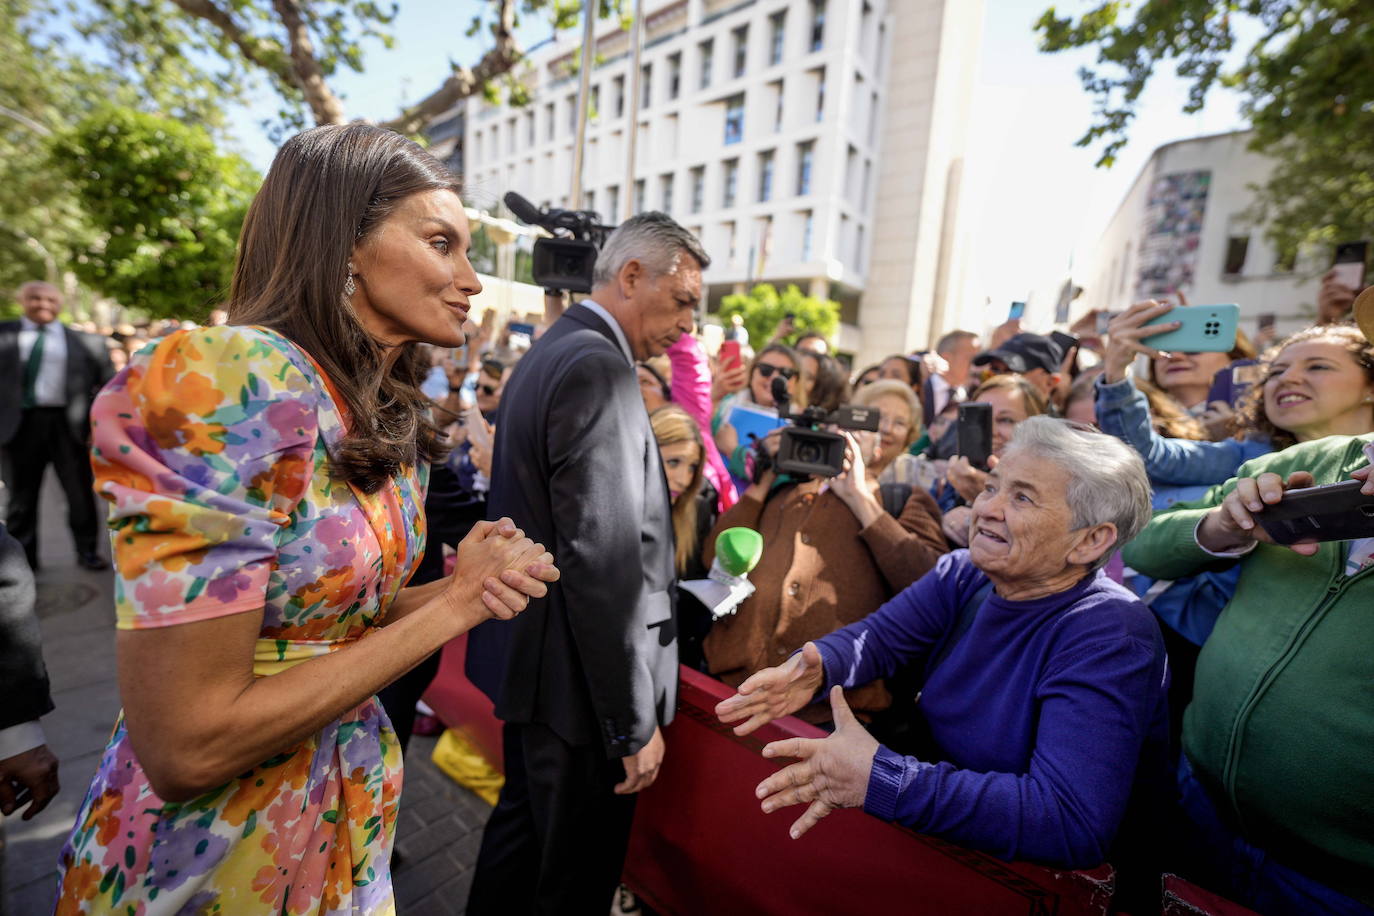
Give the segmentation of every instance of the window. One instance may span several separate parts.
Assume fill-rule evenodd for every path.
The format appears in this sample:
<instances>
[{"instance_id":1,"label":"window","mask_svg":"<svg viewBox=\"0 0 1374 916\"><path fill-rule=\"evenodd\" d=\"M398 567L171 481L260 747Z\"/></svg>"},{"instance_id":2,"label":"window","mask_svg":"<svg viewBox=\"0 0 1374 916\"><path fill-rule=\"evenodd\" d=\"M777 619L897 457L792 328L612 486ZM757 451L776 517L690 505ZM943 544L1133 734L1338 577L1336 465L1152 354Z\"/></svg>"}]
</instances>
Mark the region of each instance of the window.
<instances>
[{"instance_id":1,"label":"window","mask_svg":"<svg viewBox=\"0 0 1374 916\"><path fill-rule=\"evenodd\" d=\"M589 105L589 120L599 120L600 114L600 84L591 87Z\"/></svg>"},{"instance_id":2,"label":"window","mask_svg":"<svg viewBox=\"0 0 1374 916\"><path fill-rule=\"evenodd\" d=\"M681 61L681 53L674 53L668 57L668 98L670 101L678 98L680 91Z\"/></svg>"},{"instance_id":3,"label":"window","mask_svg":"<svg viewBox=\"0 0 1374 916\"><path fill-rule=\"evenodd\" d=\"M847 149L844 179L844 195L852 201L854 197L855 187L859 176L857 172L858 154L857 148L850 144Z\"/></svg>"},{"instance_id":4,"label":"window","mask_svg":"<svg viewBox=\"0 0 1374 916\"><path fill-rule=\"evenodd\" d=\"M802 212L802 226L801 257L803 261L807 261L811 260L812 254L812 244L814 225L814 216L813 211L807 210Z\"/></svg>"},{"instance_id":5,"label":"window","mask_svg":"<svg viewBox=\"0 0 1374 916\"><path fill-rule=\"evenodd\" d=\"M607 190L607 203L608 207L607 216L609 220L613 223L618 221L620 217L619 189L618 185L612 185Z\"/></svg>"},{"instance_id":6,"label":"window","mask_svg":"<svg viewBox=\"0 0 1374 916\"><path fill-rule=\"evenodd\" d=\"M774 118L773 129L775 133L782 131L784 112L783 80L778 80L770 84L770 89L774 98Z\"/></svg>"},{"instance_id":7,"label":"window","mask_svg":"<svg viewBox=\"0 0 1374 916\"><path fill-rule=\"evenodd\" d=\"M508 122L507 135L507 154L514 154L517 135L517 117L513 115Z\"/></svg>"},{"instance_id":8,"label":"window","mask_svg":"<svg viewBox=\"0 0 1374 916\"><path fill-rule=\"evenodd\" d=\"M499 140L500 128L500 124L493 124L490 130L489 137L490 142L489 159L498 159L500 146Z\"/></svg>"},{"instance_id":9,"label":"window","mask_svg":"<svg viewBox=\"0 0 1374 916\"><path fill-rule=\"evenodd\" d=\"M728 239L728 259L731 264L737 263L738 257L738 239L735 221L725 223L725 227Z\"/></svg>"},{"instance_id":10,"label":"window","mask_svg":"<svg viewBox=\"0 0 1374 916\"><path fill-rule=\"evenodd\" d=\"M1249 236L1232 236L1228 238L1224 267L1224 275L1234 276L1243 274L1248 250Z\"/></svg>"},{"instance_id":11,"label":"window","mask_svg":"<svg viewBox=\"0 0 1374 916\"><path fill-rule=\"evenodd\" d=\"M747 64L748 25L737 28L732 32L733 42L733 77L740 77L744 75Z\"/></svg>"},{"instance_id":12,"label":"window","mask_svg":"<svg viewBox=\"0 0 1374 916\"><path fill-rule=\"evenodd\" d=\"M825 68L819 68L811 72L812 73L816 86L815 120L818 122L823 120L825 108L826 74Z\"/></svg>"},{"instance_id":13,"label":"window","mask_svg":"<svg viewBox=\"0 0 1374 916\"><path fill-rule=\"evenodd\" d=\"M545 110L546 140L550 141L554 140L556 123L555 104L551 102L545 105Z\"/></svg>"},{"instance_id":14,"label":"window","mask_svg":"<svg viewBox=\"0 0 1374 916\"><path fill-rule=\"evenodd\" d=\"M798 166L797 177L797 188L796 192L798 196L807 196L811 191L811 179L815 145L814 141L808 141L797 145Z\"/></svg>"},{"instance_id":15,"label":"window","mask_svg":"<svg viewBox=\"0 0 1374 916\"><path fill-rule=\"evenodd\" d=\"M660 208L664 213L671 214L673 207L674 177L673 173L666 173L660 176L660 198L661 204Z\"/></svg>"},{"instance_id":16,"label":"window","mask_svg":"<svg viewBox=\"0 0 1374 916\"><path fill-rule=\"evenodd\" d=\"M645 206L645 179L637 179L634 184L634 209L635 213L640 213L644 212Z\"/></svg>"},{"instance_id":17,"label":"window","mask_svg":"<svg viewBox=\"0 0 1374 916\"><path fill-rule=\"evenodd\" d=\"M861 205L869 199L869 194L871 186L872 168L872 158L866 158L864 162L863 171L863 178L861 190Z\"/></svg>"},{"instance_id":18,"label":"window","mask_svg":"<svg viewBox=\"0 0 1374 916\"><path fill-rule=\"evenodd\" d=\"M865 230L864 226L860 224L856 226L855 235L855 245L853 259L853 264L856 271L862 271L863 267L865 250L864 248Z\"/></svg>"},{"instance_id":19,"label":"window","mask_svg":"<svg viewBox=\"0 0 1374 916\"><path fill-rule=\"evenodd\" d=\"M525 113L527 141L526 142L528 146L534 146L536 139L535 112L531 109Z\"/></svg>"},{"instance_id":20,"label":"window","mask_svg":"<svg viewBox=\"0 0 1374 916\"><path fill-rule=\"evenodd\" d=\"M786 10L782 10L770 16L770 54L769 59L770 65L778 65L782 60L784 55Z\"/></svg>"},{"instance_id":21,"label":"window","mask_svg":"<svg viewBox=\"0 0 1374 916\"><path fill-rule=\"evenodd\" d=\"M738 94L726 100L726 107L724 137L724 145L731 145L742 141L744 118L744 94Z\"/></svg>"},{"instance_id":22,"label":"window","mask_svg":"<svg viewBox=\"0 0 1374 916\"><path fill-rule=\"evenodd\" d=\"M738 177L738 159L733 159L723 162L724 176L722 200L722 207L729 208L735 206Z\"/></svg>"},{"instance_id":23,"label":"window","mask_svg":"<svg viewBox=\"0 0 1374 916\"><path fill-rule=\"evenodd\" d=\"M809 49L813 52L821 50L824 43L824 38L826 7L826 0L811 0L811 28Z\"/></svg>"},{"instance_id":24,"label":"window","mask_svg":"<svg viewBox=\"0 0 1374 916\"><path fill-rule=\"evenodd\" d=\"M759 154L758 159L758 202L766 202L771 200L774 170L774 163L775 155L774 151L770 150Z\"/></svg>"},{"instance_id":25,"label":"window","mask_svg":"<svg viewBox=\"0 0 1374 916\"><path fill-rule=\"evenodd\" d=\"M641 94L640 105L641 109L645 109L649 107L652 99L652 75L651 64L644 64L641 68L640 78L641 82Z\"/></svg>"},{"instance_id":26,"label":"window","mask_svg":"<svg viewBox=\"0 0 1374 916\"><path fill-rule=\"evenodd\" d=\"M624 76L616 76L613 81L614 111L614 117L617 118L623 117L624 113L625 93L625 80Z\"/></svg>"},{"instance_id":27,"label":"window","mask_svg":"<svg viewBox=\"0 0 1374 916\"><path fill-rule=\"evenodd\" d=\"M709 39L698 44L699 68L699 80L698 85L700 89L706 89L711 83L713 60L713 41Z\"/></svg>"},{"instance_id":28,"label":"window","mask_svg":"<svg viewBox=\"0 0 1374 916\"><path fill-rule=\"evenodd\" d=\"M705 166L697 166L690 171L690 187L691 191L690 206L690 212L694 214L701 212L704 202L704 188Z\"/></svg>"},{"instance_id":29,"label":"window","mask_svg":"<svg viewBox=\"0 0 1374 916\"><path fill-rule=\"evenodd\" d=\"M575 135L577 128L577 94L570 94L567 98L568 124L568 131L570 135Z\"/></svg>"},{"instance_id":30,"label":"window","mask_svg":"<svg viewBox=\"0 0 1374 916\"><path fill-rule=\"evenodd\" d=\"M879 94L875 89L871 95L869 111L868 112L868 141L871 145L876 142L879 107Z\"/></svg>"},{"instance_id":31,"label":"window","mask_svg":"<svg viewBox=\"0 0 1374 916\"><path fill-rule=\"evenodd\" d=\"M594 190L589 190L584 194L583 207L587 210L595 212L595 204L596 196Z\"/></svg>"}]
</instances>

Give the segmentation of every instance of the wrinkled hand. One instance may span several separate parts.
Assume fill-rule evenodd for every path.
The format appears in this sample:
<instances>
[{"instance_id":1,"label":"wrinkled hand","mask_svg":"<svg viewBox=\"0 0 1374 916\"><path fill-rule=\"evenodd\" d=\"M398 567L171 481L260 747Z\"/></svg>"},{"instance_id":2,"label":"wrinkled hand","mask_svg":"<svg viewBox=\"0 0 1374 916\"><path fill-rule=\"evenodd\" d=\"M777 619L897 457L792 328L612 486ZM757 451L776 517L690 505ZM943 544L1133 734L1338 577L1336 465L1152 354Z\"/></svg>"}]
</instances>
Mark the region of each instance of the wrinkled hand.
<instances>
[{"instance_id":1,"label":"wrinkled hand","mask_svg":"<svg viewBox=\"0 0 1374 916\"><path fill-rule=\"evenodd\" d=\"M526 537L508 517L495 522L479 522L458 545L455 569L445 593L456 609L471 621L469 627L489 618L511 619L526 608L530 599L547 595L547 583L558 581L560 574L545 548Z\"/></svg>"},{"instance_id":2,"label":"wrinkled hand","mask_svg":"<svg viewBox=\"0 0 1374 916\"><path fill-rule=\"evenodd\" d=\"M808 808L790 827L790 837L799 838L835 809L861 807L865 799L874 758L880 745L855 717L845 701L842 689L835 685L829 695L836 730L824 739L791 738L771 743L762 750L764 757L798 758L800 762L788 766L763 781L756 790L763 812L768 813L796 804L809 804Z\"/></svg>"},{"instance_id":3,"label":"wrinkled hand","mask_svg":"<svg viewBox=\"0 0 1374 916\"><path fill-rule=\"evenodd\" d=\"M660 728L656 727L650 741L638 752L622 759L627 778L613 788L615 794L623 795L634 794L650 786L656 779L665 755L666 747Z\"/></svg>"},{"instance_id":4,"label":"wrinkled hand","mask_svg":"<svg viewBox=\"0 0 1374 916\"><path fill-rule=\"evenodd\" d=\"M8 816L14 813L23 802L23 792L27 790L28 804L22 816L23 821L29 820L46 808L49 803L61 790L58 777L59 761L46 745L39 746L4 759L0 761L0 815Z\"/></svg>"},{"instance_id":5,"label":"wrinkled hand","mask_svg":"<svg viewBox=\"0 0 1374 916\"><path fill-rule=\"evenodd\" d=\"M1374 474L1371 473L1374 469L1368 466L1352 472L1351 477L1365 482L1360 491L1362 495L1370 496L1374 496Z\"/></svg>"},{"instance_id":6,"label":"wrinkled hand","mask_svg":"<svg viewBox=\"0 0 1374 916\"><path fill-rule=\"evenodd\" d=\"M1314 479L1309 472L1299 471L1290 475L1286 482L1277 474L1266 473L1254 478L1239 478L1234 490L1225 497L1221 505L1209 511L1198 528L1197 539L1203 547L1214 552L1222 553L1242 550L1252 542L1273 543L1267 532L1255 521L1254 514L1262 511L1265 506L1276 505L1282 501L1285 490L1314 486ZM1315 542L1307 541L1285 546L1304 557L1314 555L1320 546Z\"/></svg>"},{"instance_id":7,"label":"wrinkled hand","mask_svg":"<svg viewBox=\"0 0 1374 916\"><path fill-rule=\"evenodd\" d=\"M957 506L943 514L941 521L942 532L950 542L960 547L967 547L970 539L970 529L972 521L972 509L968 506Z\"/></svg>"},{"instance_id":8,"label":"wrinkled hand","mask_svg":"<svg viewBox=\"0 0 1374 916\"><path fill-rule=\"evenodd\" d=\"M1358 291L1340 282L1338 272L1333 268L1323 276L1317 299L1317 316L1319 324L1334 323L1348 319Z\"/></svg>"},{"instance_id":9,"label":"wrinkled hand","mask_svg":"<svg viewBox=\"0 0 1374 916\"><path fill-rule=\"evenodd\" d=\"M748 735L770 721L793 713L807 705L824 682L823 662L819 650L813 642L807 642L800 653L795 654L782 664L756 672L739 686L735 695L720 702L714 709L722 724L744 723L735 726L734 733L740 736Z\"/></svg>"},{"instance_id":10,"label":"wrinkled hand","mask_svg":"<svg viewBox=\"0 0 1374 916\"><path fill-rule=\"evenodd\" d=\"M988 477L988 473L976 468L964 456L956 456L950 459L946 469L946 482L970 505L985 489ZM988 458L989 469L996 468L998 460L994 454Z\"/></svg>"},{"instance_id":11,"label":"wrinkled hand","mask_svg":"<svg viewBox=\"0 0 1374 916\"><path fill-rule=\"evenodd\" d=\"M717 371L712 377L712 403L717 403L727 396L743 389L748 381L748 367L742 363L729 368Z\"/></svg>"},{"instance_id":12,"label":"wrinkled hand","mask_svg":"<svg viewBox=\"0 0 1374 916\"><path fill-rule=\"evenodd\" d=\"M872 489L869 485L861 447L856 436L848 431L840 431L846 442L846 451L842 473L831 480L830 489L849 505L852 500L873 499ZM870 432L864 435L877 435Z\"/></svg>"},{"instance_id":13,"label":"wrinkled hand","mask_svg":"<svg viewBox=\"0 0 1374 916\"><path fill-rule=\"evenodd\" d=\"M1133 305L1112 319L1108 326L1104 364L1104 380L1110 384L1125 379L1126 371L1137 354L1143 354L1152 358L1160 356L1161 351L1141 343L1142 339L1178 328L1182 322L1174 321L1155 324L1149 323L1167 313L1174 307L1173 303L1149 300Z\"/></svg>"}]
</instances>

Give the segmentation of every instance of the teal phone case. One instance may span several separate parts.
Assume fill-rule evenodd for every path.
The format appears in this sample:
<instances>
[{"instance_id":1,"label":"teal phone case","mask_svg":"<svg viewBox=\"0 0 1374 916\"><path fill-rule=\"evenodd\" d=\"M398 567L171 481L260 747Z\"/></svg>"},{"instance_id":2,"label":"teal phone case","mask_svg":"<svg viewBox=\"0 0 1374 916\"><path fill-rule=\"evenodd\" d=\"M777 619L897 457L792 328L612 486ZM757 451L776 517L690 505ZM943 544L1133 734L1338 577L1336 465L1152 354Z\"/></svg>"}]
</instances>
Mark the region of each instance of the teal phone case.
<instances>
[{"instance_id":1,"label":"teal phone case","mask_svg":"<svg viewBox=\"0 0 1374 916\"><path fill-rule=\"evenodd\" d=\"M1235 304L1176 307L1149 323L1162 324L1174 321L1183 322L1177 329L1141 339L1141 343L1158 350L1173 352L1227 352L1234 348L1239 320L1239 306Z\"/></svg>"}]
</instances>

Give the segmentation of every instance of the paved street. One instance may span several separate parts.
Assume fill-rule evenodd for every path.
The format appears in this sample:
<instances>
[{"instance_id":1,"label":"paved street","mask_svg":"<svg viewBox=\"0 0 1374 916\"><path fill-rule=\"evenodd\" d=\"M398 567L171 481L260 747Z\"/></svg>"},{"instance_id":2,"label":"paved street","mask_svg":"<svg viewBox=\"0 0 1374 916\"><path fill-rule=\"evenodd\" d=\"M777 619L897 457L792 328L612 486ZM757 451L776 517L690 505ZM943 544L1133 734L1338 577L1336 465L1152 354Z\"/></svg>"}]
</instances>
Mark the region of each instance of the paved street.
<instances>
[{"instance_id":1,"label":"paved street","mask_svg":"<svg viewBox=\"0 0 1374 916\"><path fill-rule=\"evenodd\" d=\"M62 792L40 816L27 823L13 817L4 821L5 846L0 891L0 916L37 916L51 912L56 860L119 709L114 652L114 622L111 574L80 570L65 524L65 502L51 474L43 492L38 595L45 654L57 710L42 721L51 747L61 760ZM490 810L484 801L448 780L429 760L435 739L415 738L407 758L397 843L403 862L394 875L398 908L404 916L462 914L484 820Z\"/></svg>"}]
</instances>

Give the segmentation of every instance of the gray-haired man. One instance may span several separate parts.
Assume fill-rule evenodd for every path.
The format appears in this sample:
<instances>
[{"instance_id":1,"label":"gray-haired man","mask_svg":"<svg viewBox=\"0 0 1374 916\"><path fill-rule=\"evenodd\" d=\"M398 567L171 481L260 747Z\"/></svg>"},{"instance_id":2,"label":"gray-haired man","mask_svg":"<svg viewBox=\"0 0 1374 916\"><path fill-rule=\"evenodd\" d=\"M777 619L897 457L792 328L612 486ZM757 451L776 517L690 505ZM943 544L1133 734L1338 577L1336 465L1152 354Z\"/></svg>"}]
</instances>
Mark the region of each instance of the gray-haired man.
<instances>
[{"instance_id":1,"label":"gray-haired man","mask_svg":"<svg viewBox=\"0 0 1374 916\"><path fill-rule=\"evenodd\" d=\"M657 447L640 395L633 362L659 355L691 329L708 258L695 238L662 213L648 213L629 219L610 236L599 254L591 297L570 308L538 341L507 382L498 418L488 512L509 515L530 537L541 536L557 556L563 579L514 622L472 631L467 652L469 677L493 699L504 725L505 787L486 828L467 913L605 913L621 872L637 792L654 782L665 753L660 727L671 719L676 702L677 666L671 509Z\"/></svg>"}]
</instances>

